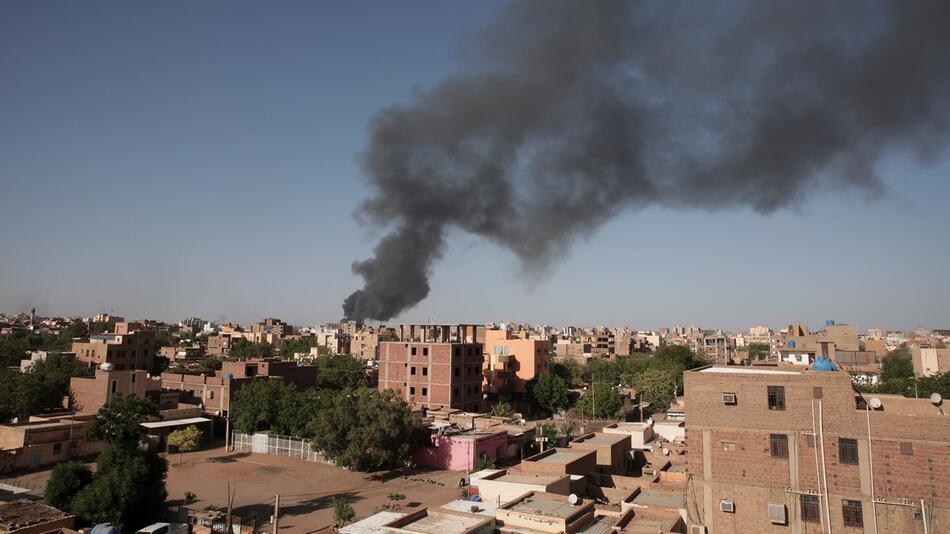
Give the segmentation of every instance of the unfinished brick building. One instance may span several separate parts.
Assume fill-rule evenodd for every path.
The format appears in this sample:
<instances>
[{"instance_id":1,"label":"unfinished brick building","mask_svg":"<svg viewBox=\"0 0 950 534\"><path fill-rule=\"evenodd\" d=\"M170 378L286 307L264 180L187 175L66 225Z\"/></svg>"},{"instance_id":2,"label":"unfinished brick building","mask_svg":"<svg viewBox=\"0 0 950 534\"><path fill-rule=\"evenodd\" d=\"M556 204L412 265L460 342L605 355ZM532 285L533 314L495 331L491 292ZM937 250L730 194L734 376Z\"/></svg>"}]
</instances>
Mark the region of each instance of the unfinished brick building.
<instances>
[{"instance_id":1,"label":"unfinished brick building","mask_svg":"<svg viewBox=\"0 0 950 534\"><path fill-rule=\"evenodd\" d=\"M884 395L858 395L853 391L850 376L843 371L793 368L708 367L690 371L684 374L687 412L686 433L689 478L689 525L703 525L711 532L854 533L921 533L950 532L950 423L941 402Z\"/></svg>"},{"instance_id":2,"label":"unfinished brick building","mask_svg":"<svg viewBox=\"0 0 950 534\"><path fill-rule=\"evenodd\" d=\"M454 326L403 325L400 331L402 341L383 342L379 343L379 374L378 387L380 391L388 389L394 390L415 408L438 409L448 407L465 410L476 411L482 407L482 371L484 359L482 344L466 340L474 339L472 330L466 335L466 327L462 325Z\"/></svg>"}]
</instances>

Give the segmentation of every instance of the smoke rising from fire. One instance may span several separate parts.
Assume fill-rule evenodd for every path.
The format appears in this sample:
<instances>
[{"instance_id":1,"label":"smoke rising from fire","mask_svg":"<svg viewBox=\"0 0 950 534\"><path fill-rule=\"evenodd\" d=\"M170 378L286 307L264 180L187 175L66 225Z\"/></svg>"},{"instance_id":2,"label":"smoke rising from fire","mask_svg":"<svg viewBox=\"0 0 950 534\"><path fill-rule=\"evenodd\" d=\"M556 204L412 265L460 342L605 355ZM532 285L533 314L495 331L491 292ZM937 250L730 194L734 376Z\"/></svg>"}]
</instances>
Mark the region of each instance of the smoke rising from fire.
<instances>
[{"instance_id":1,"label":"smoke rising from fire","mask_svg":"<svg viewBox=\"0 0 950 534\"><path fill-rule=\"evenodd\" d=\"M417 91L409 102L381 109L370 122L370 142L360 158L374 193L358 210L367 223L391 230L376 247L372 258L352 264L365 283L343 302L346 318L388 320L428 296L430 270L444 253L447 231L454 227L483 237L517 254L527 271L544 271L575 241L621 212L656 205L714 210L740 206L766 214L835 188L856 189L874 195L885 189L873 170L878 159L889 149L910 149L925 157L946 147L950 101L950 1L751 2L731 3L526 0L514 3L481 35L477 50L460 71L432 88Z\"/></svg>"}]
</instances>

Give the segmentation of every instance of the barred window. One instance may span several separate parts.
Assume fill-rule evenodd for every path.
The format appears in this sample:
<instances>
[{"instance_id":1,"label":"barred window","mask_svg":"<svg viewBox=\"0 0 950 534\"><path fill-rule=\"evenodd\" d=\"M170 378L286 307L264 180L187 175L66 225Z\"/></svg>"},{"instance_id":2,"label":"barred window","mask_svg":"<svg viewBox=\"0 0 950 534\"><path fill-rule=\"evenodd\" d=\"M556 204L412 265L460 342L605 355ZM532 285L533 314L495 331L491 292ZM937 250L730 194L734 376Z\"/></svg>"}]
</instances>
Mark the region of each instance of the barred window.
<instances>
[{"instance_id":1,"label":"barred window","mask_svg":"<svg viewBox=\"0 0 950 534\"><path fill-rule=\"evenodd\" d=\"M785 410L785 390L783 386L768 386L767 390L768 394L768 408L771 410Z\"/></svg>"},{"instance_id":2,"label":"barred window","mask_svg":"<svg viewBox=\"0 0 950 534\"><path fill-rule=\"evenodd\" d=\"M839 463L846 465L856 465L859 463L858 456L858 443L856 439L848 438L840 438L838 447L839 451Z\"/></svg>"},{"instance_id":3,"label":"barred window","mask_svg":"<svg viewBox=\"0 0 950 534\"><path fill-rule=\"evenodd\" d=\"M819 498L817 495L803 494L800 496L801 518L802 522L811 522L816 523L820 522L820 511Z\"/></svg>"},{"instance_id":4,"label":"barred window","mask_svg":"<svg viewBox=\"0 0 950 534\"><path fill-rule=\"evenodd\" d=\"M771 457L784 459L788 458L788 437L784 434L770 434L770 449Z\"/></svg>"},{"instance_id":5,"label":"barred window","mask_svg":"<svg viewBox=\"0 0 950 534\"><path fill-rule=\"evenodd\" d=\"M843 500L842 503L842 507L843 521L845 526L863 528L863 522L862 505L861 501Z\"/></svg>"}]
</instances>

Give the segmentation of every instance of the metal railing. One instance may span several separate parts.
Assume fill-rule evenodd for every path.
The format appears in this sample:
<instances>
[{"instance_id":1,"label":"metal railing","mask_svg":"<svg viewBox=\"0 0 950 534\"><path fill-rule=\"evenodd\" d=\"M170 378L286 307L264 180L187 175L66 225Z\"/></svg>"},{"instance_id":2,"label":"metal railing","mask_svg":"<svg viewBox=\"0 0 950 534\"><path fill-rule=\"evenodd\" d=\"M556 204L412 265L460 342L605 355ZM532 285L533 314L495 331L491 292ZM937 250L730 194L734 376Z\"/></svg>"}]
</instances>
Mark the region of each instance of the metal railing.
<instances>
[{"instance_id":1,"label":"metal railing","mask_svg":"<svg viewBox=\"0 0 950 534\"><path fill-rule=\"evenodd\" d=\"M332 463L323 454L313 450L311 440L302 438L261 433L247 434L232 432L232 444L235 452L246 452L284 456L309 461Z\"/></svg>"}]
</instances>

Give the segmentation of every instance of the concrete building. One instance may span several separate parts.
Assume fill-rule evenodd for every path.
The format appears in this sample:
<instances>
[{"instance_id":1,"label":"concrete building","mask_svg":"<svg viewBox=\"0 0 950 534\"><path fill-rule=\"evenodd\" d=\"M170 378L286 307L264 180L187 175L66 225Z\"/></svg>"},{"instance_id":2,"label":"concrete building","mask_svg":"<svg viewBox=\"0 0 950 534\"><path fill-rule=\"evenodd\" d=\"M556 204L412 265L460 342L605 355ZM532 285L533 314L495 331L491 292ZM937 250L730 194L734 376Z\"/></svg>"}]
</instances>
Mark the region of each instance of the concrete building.
<instances>
[{"instance_id":1,"label":"concrete building","mask_svg":"<svg viewBox=\"0 0 950 534\"><path fill-rule=\"evenodd\" d=\"M530 492L498 507L496 511L496 522L501 533L573 534L586 531L595 520L595 503L587 500L573 505L566 496L535 492ZM609 524L605 521L603 532L609 531Z\"/></svg>"},{"instance_id":2,"label":"concrete building","mask_svg":"<svg viewBox=\"0 0 950 534\"><path fill-rule=\"evenodd\" d=\"M564 495L570 495L571 479L569 475L546 475L511 472L504 470L496 470L473 481L469 491L470 496L478 495L483 502L500 506L513 500L529 492L540 492Z\"/></svg>"},{"instance_id":3,"label":"concrete building","mask_svg":"<svg viewBox=\"0 0 950 534\"><path fill-rule=\"evenodd\" d=\"M48 351L31 351L29 359L24 359L20 361L20 372L23 373L28 372L35 362L46 361L49 356L59 356L70 359L75 359L75 353L70 352Z\"/></svg>"},{"instance_id":4,"label":"concrete building","mask_svg":"<svg viewBox=\"0 0 950 534\"><path fill-rule=\"evenodd\" d=\"M915 376L920 377L931 376L950 371L950 348L938 348L926 347L918 345L911 345L910 348L913 360L914 370Z\"/></svg>"},{"instance_id":5,"label":"concrete building","mask_svg":"<svg viewBox=\"0 0 950 534\"><path fill-rule=\"evenodd\" d=\"M928 400L879 395L862 397L853 391L851 377L844 371L791 368L705 367L684 373L687 410L686 434L688 471L695 490L689 492L689 524L706 526L709 532L817 533L822 532L898 532L903 533L950 532L950 427L943 407Z\"/></svg>"},{"instance_id":6,"label":"concrete building","mask_svg":"<svg viewBox=\"0 0 950 534\"><path fill-rule=\"evenodd\" d=\"M0 474L27 469L34 469L44 466L57 464L73 458L83 458L97 453L103 448L104 442L92 438L88 433L94 419L94 415L78 415L69 414L61 416L31 417L28 421L0 425Z\"/></svg>"},{"instance_id":7,"label":"concrete building","mask_svg":"<svg viewBox=\"0 0 950 534\"><path fill-rule=\"evenodd\" d=\"M115 326L114 332L91 335L88 342L77 341L72 343L71 352L76 353L76 359L91 366L97 366L104 363L112 364L115 370L148 370L152 368L154 363L154 357L158 350L155 339L154 331L147 329L139 323L117 322Z\"/></svg>"},{"instance_id":8,"label":"concrete building","mask_svg":"<svg viewBox=\"0 0 950 534\"><path fill-rule=\"evenodd\" d=\"M508 434L505 430L482 429L474 429L465 431L446 431L440 430L430 437L429 446L418 446L413 452L413 461L416 465L441 469L468 471L474 470L479 461L498 461L507 457Z\"/></svg>"},{"instance_id":9,"label":"concrete building","mask_svg":"<svg viewBox=\"0 0 950 534\"><path fill-rule=\"evenodd\" d=\"M384 524L380 532L392 534L490 534L494 531L495 523L494 518L475 513L468 513L442 508L429 509L424 508L418 511L408 514Z\"/></svg>"},{"instance_id":10,"label":"concrete building","mask_svg":"<svg viewBox=\"0 0 950 534\"><path fill-rule=\"evenodd\" d=\"M568 475L585 476L591 473L595 473L597 469L597 456L595 451L582 451L563 448L552 448L533 456L524 459L520 465L521 471L529 474L552 475L564 476Z\"/></svg>"},{"instance_id":11,"label":"concrete building","mask_svg":"<svg viewBox=\"0 0 950 534\"><path fill-rule=\"evenodd\" d=\"M0 503L0 534L43 534L57 532L63 532L65 528L71 531L75 526L75 517L69 514L47 505L25 499L21 499L9 502Z\"/></svg>"},{"instance_id":12,"label":"concrete building","mask_svg":"<svg viewBox=\"0 0 950 534\"><path fill-rule=\"evenodd\" d=\"M423 325L417 330L408 325L402 325L402 341L380 343L380 359L378 385L380 391L388 389L394 390L413 407L429 409L454 408L470 411L479 411L483 401L482 389L484 357L481 343L471 342L455 342L451 339L467 339L463 324L452 327Z\"/></svg>"},{"instance_id":13,"label":"concrete building","mask_svg":"<svg viewBox=\"0 0 950 534\"><path fill-rule=\"evenodd\" d=\"M631 459L629 453L631 449L631 439L629 435L616 433L590 433L579 437L570 442L569 446L570 450L585 451L592 451L596 453L596 472L602 474L626 475L630 469Z\"/></svg>"},{"instance_id":14,"label":"concrete building","mask_svg":"<svg viewBox=\"0 0 950 534\"><path fill-rule=\"evenodd\" d=\"M159 349L159 355L167 359L170 364L183 364L196 363L206 358L205 348L199 345L185 346L176 346L164 346Z\"/></svg>"},{"instance_id":15,"label":"concrete building","mask_svg":"<svg viewBox=\"0 0 950 534\"><path fill-rule=\"evenodd\" d=\"M155 396L155 401L159 402L158 394L161 390L161 379L157 377L151 377L146 371L140 370L124 371L104 369L100 366L93 377L73 377L70 381L70 388L72 395L73 407L78 413L93 415L97 413L100 408L108 404L117 396L135 396L141 398Z\"/></svg>"},{"instance_id":16,"label":"concrete building","mask_svg":"<svg viewBox=\"0 0 950 534\"><path fill-rule=\"evenodd\" d=\"M518 399L524 395L526 382L549 369L548 355L551 350L551 343L547 340L516 338L508 329L502 330L491 329L485 331L485 341L484 346L485 360L483 369L485 390L491 398L503 394L509 394Z\"/></svg>"}]
</instances>

